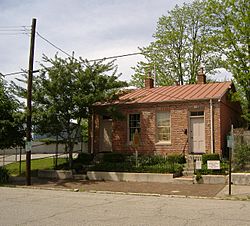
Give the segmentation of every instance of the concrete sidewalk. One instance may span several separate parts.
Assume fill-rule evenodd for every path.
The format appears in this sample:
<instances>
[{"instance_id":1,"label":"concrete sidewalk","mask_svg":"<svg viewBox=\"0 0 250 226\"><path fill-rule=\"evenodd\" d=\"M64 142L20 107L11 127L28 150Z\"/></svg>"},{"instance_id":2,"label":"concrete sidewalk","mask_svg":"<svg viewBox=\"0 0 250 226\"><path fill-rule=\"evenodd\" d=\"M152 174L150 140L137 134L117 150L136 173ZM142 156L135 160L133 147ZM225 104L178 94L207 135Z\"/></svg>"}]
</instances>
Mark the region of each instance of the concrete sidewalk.
<instances>
[{"instance_id":1,"label":"concrete sidewalk","mask_svg":"<svg viewBox=\"0 0 250 226\"><path fill-rule=\"evenodd\" d=\"M244 185L232 185L231 188L231 197L233 198L246 199L250 200L250 186ZM229 198L229 185L227 185L218 193L217 193L216 197Z\"/></svg>"},{"instance_id":2,"label":"concrete sidewalk","mask_svg":"<svg viewBox=\"0 0 250 226\"><path fill-rule=\"evenodd\" d=\"M165 183L149 182L151 183L143 182L125 182L103 181L76 180L50 180L46 179L32 178L32 187L42 189L62 190L62 189L82 191L89 192L98 192L119 193L145 195L164 195L186 197L203 197L227 199L233 199L250 200L250 186L232 185L232 194L230 197L228 194L228 186L224 185L212 184L183 184ZM10 184L16 186L25 186L25 178L21 177L22 178L18 177Z\"/></svg>"}]
</instances>

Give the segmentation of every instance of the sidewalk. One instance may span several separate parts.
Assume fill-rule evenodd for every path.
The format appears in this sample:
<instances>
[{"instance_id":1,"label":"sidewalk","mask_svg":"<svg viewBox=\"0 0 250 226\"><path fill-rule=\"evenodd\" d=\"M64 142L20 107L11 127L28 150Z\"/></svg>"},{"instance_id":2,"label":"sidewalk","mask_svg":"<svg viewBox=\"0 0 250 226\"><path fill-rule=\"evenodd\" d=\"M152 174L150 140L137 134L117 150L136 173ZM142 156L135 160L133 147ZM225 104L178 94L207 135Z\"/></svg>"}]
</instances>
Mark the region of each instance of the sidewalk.
<instances>
[{"instance_id":1,"label":"sidewalk","mask_svg":"<svg viewBox=\"0 0 250 226\"><path fill-rule=\"evenodd\" d=\"M244 185L232 185L231 188L231 197L234 198L242 199L246 199L250 200L250 186ZM229 196L229 185L227 185L215 196L217 197L228 198Z\"/></svg>"},{"instance_id":2,"label":"sidewalk","mask_svg":"<svg viewBox=\"0 0 250 226\"><path fill-rule=\"evenodd\" d=\"M250 186L246 186L232 185L232 195L230 198L228 195L228 186L219 184L184 184L162 183L128 182L99 181L77 180L52 180L44 179L32 178L32 183L31 187L43 189L54 189L58 190L63 189L75 190L91 192L109 192L132 193L140 194L163 195L193 197L206 197L213 198L211 197L221 198L246 199L250 200ZM10 184L20 186L25 186L25 178L16 178L16 180Z\"/></svg>"}]
</instances>

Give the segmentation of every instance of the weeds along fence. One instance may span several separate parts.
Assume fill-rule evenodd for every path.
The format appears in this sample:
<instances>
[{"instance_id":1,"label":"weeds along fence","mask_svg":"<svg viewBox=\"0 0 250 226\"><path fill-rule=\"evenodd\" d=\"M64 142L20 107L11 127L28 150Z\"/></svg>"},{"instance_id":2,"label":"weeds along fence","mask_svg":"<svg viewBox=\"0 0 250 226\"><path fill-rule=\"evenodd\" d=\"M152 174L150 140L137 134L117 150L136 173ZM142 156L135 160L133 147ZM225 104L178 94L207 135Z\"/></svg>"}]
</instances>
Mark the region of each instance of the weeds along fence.
<instances>
[{"instance_id":1,"label":"weeds along fence","mask_svg":"<svg viewBox=\"0 0 250 226\"><path fill-rule=\"evenodd\" d=\"M235 129L234 132L234 149L232 157L234 171L239 172L250 172L250 132L249 130L245 130L240 128L241 129Z\"/></svg>"}]
</instances>

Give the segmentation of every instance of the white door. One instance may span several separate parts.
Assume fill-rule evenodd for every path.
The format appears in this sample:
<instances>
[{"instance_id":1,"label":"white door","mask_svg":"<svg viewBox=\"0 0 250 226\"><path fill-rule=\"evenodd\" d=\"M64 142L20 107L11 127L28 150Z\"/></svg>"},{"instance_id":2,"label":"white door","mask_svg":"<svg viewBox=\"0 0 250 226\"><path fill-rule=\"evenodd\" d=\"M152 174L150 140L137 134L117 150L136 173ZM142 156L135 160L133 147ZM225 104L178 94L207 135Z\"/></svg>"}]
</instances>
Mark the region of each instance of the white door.
<instances>
[{"instance_id":1,"label":"white door","mask_svg":"<svg viewBox=\"0 0 250 226\"><path fill-rule=\"evenodd\" d=\"M190 143L191 153L205 153L205 132L204 117L193 117L191 118L190 119Z\"/></svg>"},{"instance_id":2,"label":"white door","mask_svg":"<svg viewBox=\"0 0 250 226\"><path fill-rule=\"evenodd\" d=\"M112 151L112 120L110 119L104 119L101 121L100 134L100 151L105 152L103 151L108 152Z\"/></svg>"}]
</instances>

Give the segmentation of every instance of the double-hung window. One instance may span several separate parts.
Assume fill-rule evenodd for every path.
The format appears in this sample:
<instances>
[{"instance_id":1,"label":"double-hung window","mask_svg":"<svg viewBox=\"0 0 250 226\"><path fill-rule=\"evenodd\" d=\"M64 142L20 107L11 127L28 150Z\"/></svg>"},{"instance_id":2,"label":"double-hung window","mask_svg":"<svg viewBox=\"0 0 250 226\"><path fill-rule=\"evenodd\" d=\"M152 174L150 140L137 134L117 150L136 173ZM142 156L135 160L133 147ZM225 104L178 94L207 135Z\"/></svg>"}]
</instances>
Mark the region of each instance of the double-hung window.
<instances>
[{"instance_id":1,"label":"double-hung window","mask_svg":"<svg viewBox=\"0 0 250 226\"><path fill-rule=\"evenodd\" d=\"M141 128L140 127L140 114L129 114L129 132L128 130L129 134L129 141L132 142L133 140L134 135L136 131L137 130L140 135Z\"/></svg>"},{"instance_id":2,"label":"double-hung window","mask_svg":"<svg viewBox=\"0 0 250 226\"><path fill-rule=\"evenodd\" d=\"M157 115L157 141L160 142L164 142L169 143L171 142L170 125L170 113L168 112L158 112Z\"/></svg>"}]
</instances>

